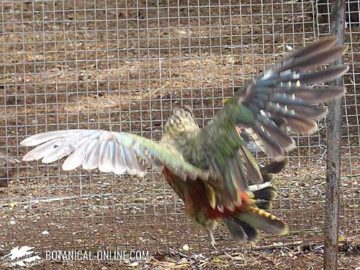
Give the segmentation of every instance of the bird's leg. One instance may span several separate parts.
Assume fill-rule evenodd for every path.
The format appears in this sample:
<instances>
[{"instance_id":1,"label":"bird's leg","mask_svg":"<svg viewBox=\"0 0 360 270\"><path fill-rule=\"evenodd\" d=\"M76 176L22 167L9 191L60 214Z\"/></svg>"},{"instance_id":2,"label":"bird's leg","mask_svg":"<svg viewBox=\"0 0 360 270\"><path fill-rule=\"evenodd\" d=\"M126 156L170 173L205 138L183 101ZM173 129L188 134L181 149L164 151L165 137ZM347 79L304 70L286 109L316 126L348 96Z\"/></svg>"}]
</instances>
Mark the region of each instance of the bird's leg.
<instances>
[{"instance_id":1,"label":"bird's leg","mask_svg":"<svg viewBox=\"0 0 360 270\"><path fill-rule=\"evenodd\" d=\"M213 233L214 232L210 229L207 230L211 245L212 245L214 249L217 249L215 245L216 243Z\"/></svg>"}]
</instances>

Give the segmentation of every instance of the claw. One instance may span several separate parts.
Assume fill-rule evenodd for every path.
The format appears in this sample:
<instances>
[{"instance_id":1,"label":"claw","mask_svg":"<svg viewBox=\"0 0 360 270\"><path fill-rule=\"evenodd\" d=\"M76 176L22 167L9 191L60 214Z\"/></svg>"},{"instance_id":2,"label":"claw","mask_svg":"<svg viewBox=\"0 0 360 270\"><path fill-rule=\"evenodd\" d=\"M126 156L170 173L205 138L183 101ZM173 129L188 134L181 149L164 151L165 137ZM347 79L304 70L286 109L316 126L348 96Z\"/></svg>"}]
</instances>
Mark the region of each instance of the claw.
<instances>
[{"instance_id":1,"label":"claw","mask_svg":"<svg viewBox=\"0 0 360 270\"><path fill-rule=\"evenodd\" d=\"M215 250L217 250L216 245L215 247L216 243L215 238L214 239L213 231L209 229L208 231L208 235L210 239L210 242L212 246Z\"/></svg>"}]
</instances>

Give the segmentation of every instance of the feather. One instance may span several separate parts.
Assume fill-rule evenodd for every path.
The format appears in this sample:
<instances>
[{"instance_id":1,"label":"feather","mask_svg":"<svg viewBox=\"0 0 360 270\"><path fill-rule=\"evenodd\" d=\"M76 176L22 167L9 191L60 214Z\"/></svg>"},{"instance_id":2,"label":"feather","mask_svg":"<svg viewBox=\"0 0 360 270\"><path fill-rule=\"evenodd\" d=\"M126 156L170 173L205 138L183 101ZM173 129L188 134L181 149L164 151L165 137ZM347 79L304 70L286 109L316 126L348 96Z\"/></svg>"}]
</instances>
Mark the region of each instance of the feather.
<instances>
[{"instance_id":1,"label":"feather","mask_svg":"<svg viewBox=\"0 0 360 270\"><path fill-rule=\"evenodd\" d=\"M254 131L261 140L262 141L262 145L261 145L264 149L265 153L275 159L281 158L284 154L284 151L279 145L275 138L273 138L271 134L265 130L263 126L259 123L257 121L253 127Z\"/></svg>"},{"instance_id":2,"label":"feather","mask_svg":"<svg viewBox=\"0 0 360 270\"><path fill-rule=\"evenodd\" d=\"M346 52L347 48L346 46L338 46L325 50L316 51L312 53L304 55L300 57L291 57L291 61L287 61L275 71L280 72L287 70L291 70L302 71L314 67L329 63L339 58Z\"/></svg>"},{"instance_id":3,"label":"feather","mask_svg":"<svg viewBox=\"0 0 360 270\"><path fill-rule=\"evenodd\" d=\"M101 143L98 138L89 145L88 150L86 155L85 160L83 164L83 168L86 170L90 170L95 169L98 167L99 163L99 159Z\"/></svg>"},{"instance_id":4,"label":"feather","mask_svg":"<svg viewBox=\"0 0 360 270\"><path fill-rule=\"evenodd\" d=\"M126 170L126 164L122 157L122 145L120 144L116 144L115 142L114 149L114 156L113 163L114 173L119 175L123 174Z\"/></svg>"},{"instance_id":5,"label":"feather","mask_svg":"<svg viewBox=\"0 0 360 270\"><path fill-rule=\"evenodd\" d=\"M158 143L136 135L121 132L119 133L100 130L67 130L65 131L54 131L37 134L28 138L21 142L22 145L31 146L37 146L24 156L23 160L29 161L42 159L43 162L52 162L68 156L63 165L63 170L71 170L82 165L84 169L90 170L98 168L101 172L113 172L117 174L128 173L140 176L144 176L147 167L150 163L159 166L169 165L184 181L188 178L194 180L199 178L205 181L209 178L209 171L198 168L187 162L179 151L173 145L162 145Z\"/></svg>"},{"instance_id":6,"label":"feather","mask_svg":"<svg viewBox=\"0 0 360 270\"><path fill-rule=\"evenodd\" d=\"M344 75L348 70L348 66L344 65L338 65L340 66L330 67L326 69L315 72L300 74L288 76L281 77L278 79L278 83L282 82L285 83L292 82L296 82L294 83L300 82L300 86L301 85L305 84L306 85L318 83L322 83L335 80L336 79Z\"/></svg>"},{"instance_id":7,"label":"feather","mask_svg":"<svg viewBox=\"0 0 360 270\"><path fill-rule=\"evenodd\" d=\"M245 212L238 215L237 218L241 221L256 229L260 230L266 233L272 234L276 234L281 235L287 233L288 229L287 225L282 221L269 213L256 207L250 207L249 212Z\"/></svg>"},{"instance_id":8,"label":"feather","mask_svg":"<svg viewBox=\"0 0 360 270\"><path fill-rule=\"evenodd\" d=\"M347 46L336 45L337 39L333 37L329 37L298 51L287 57L277 66L265 72L257 80L253 80L234 94L233 102L227 102L224 107L219 113L218 117L219 121L214 120L211 124L220 127L225 123L229 122L235 125L252 131L251 135L260 148L270 157L280 161L286 152L295 148L295 142L287 133L287 128L302 134L311 134L317 130L316 120L324 118L327 112L326 107L317 104L339 97L344 93L345 89L340 87L317 86L314 90L310 85L318 83L323 83L334 80L342 76L348 70L348 66L342 65L322 67L322 65L331 63L342 56L347 51Z\"/></svg>"},{"instance_id":9,"label":"feather","mask_svg":"<svg viewBox=\"0 0 360 270\"><path fill-rule=\"evenodd\" d=\"M21 145L24 146L36 146L43 143L53 141L51 140L57 139L63 137L66 133L66 131L62 130L61 131L43 132L32 136L27 138L20 142Z\"/></svg>"},{"instance_id":10,"label":"feather","mask_svg":"<svg viewBox=\"0 0 360 270\"><path fill-rule=\"evenodd\" d=\"M286 125L293 131L297 133L304 134L310 134L314 133L317 129L317 125L315 121L311 119L307 119L302 116L298 114L295 114L291 111L275 105L276 104L269 103L268 106L268 111L271 115L272 117L279 118L284 118L286 121Z\"/></svg>"},{"instance_id":11,"label":"feather","mask_svg":"<svg viewBox=\"0 0 360 270\"><path fill-rule=\"evenodd\" d=\"M80 144L80 145L72 154L67 157L62 166L64 170L69 171L67 170L72 170L80 166L84 163L86 157L87 149L89 146L91 142L91 139L88 137L86 137L83 143Z\"/></svg>"},{"instance_id":12,"label":"feather","mask_svg":"<svg viewBox=\"0 0 360 270\"><path fill-rule=\"evenodd\" d=\"M100 148L100 154L99 163L98 167L100 171L105 172L111 172L113 169L112 165L112 161L113 155L111 149L111 143L115 143L112 141L106 141L106 140L102 142Z\"/></svg>"},{"instance_id":13,"label":"feather","mask_svg":"<svg viewBox=\"0 0 360 270\"><path fill-rule=\"evenodd\" d=\"M230 159L228 162L227 167L228 172L225 176L225 187L229 192L230 195L232 199L232 201L237 202L238 200L238 190L241 185L241 190L242 190L247 187L246 180L243 176L242 171L243 173L243 168L240 168L242 161L238 161L237 163L234 159Z\"/></svg>"},{"instance_id":14,"label":"feather","mask_svg":"<svg viewBox=\"0 0 360 270\"><path fill-rule=\"evenodd\" d=\"M43 153L44 158L42 160L43 163L50 163L60 159L70 154L74 149L71 145L67 145L60 147L60 146L53 148L53 151L50 151L46 153Z\"/></svg>"},{"instance_id":15,"label":"feather","mask_svg":"<svg viewBox=\"0 0 360 270\"><path fill-rule=\"evenodd\" d=\"M317 52L318 51L323 51L334 46L337 42L337 37L335 36L329 36L331 37L324 38L303 48L296 51L292 56L293 58L297 58L302 57L306 55L311 55Z\"/></svg>"},{"instance_id":16,"label":"feather","mask_svg":"<svg viewBox=\"0 0 360 270\"><path fill-rule=\"evenodd\" d=\"M262 127L262 129L267 130L271 136L281 148L282 148L286 151L289 151L295 148L295 142L286 132L281 129L281 127L276 124L275 123L269 116L265 117L266 116L259 116L257 120L259 123L260 127Z\"/></svg>"},{"instance_id":17,"label":"feather","mask_svg":"<svg viewBox=\"0 0 360 270\"><path fill-rule=\"evenodd\" d=\"M50 141L45 143L36 148L35 148L27 153L23 158L24 161L39 160L41 159L50 152L52 152L57 144L58 144L58 141L56 140L52 140Z\"/></svg>"},{"instance_id":18,"label":"feather","mask_svg":"<svg viewBox=\"0 0 360 270\"><path fill-rule=\"evenodd\" d=\"M257 239L257 232L254 228L239 220L233 217L230 217L223 220L230 233L234 241L243 241L245 240L250 241Z\"/></svg>"},{"instance_id":19,"label":"feather","mask_svg":"<svg viewBox=\"0 0 360 270\"><path fill-rule=\"evenodd\" d=\"M301 99L302 101L307 103L314 104L328 101L334 98L342 95L345 91L344 87L335 87L337 86L323 87L313 88L302 86L294 86L292 87L281 87L276 89L276 93L281 93Z\"/></svg>"},{"instance_id":20,"label":"feather","mask_svg":"<svg viewBox=\"0 0 360 270\"><path fill-rule=\"evenodd\" d=\"M259 171L259 167L257 165L256 161L252 155L246 148L242 146L239 150L239 152L242 152L243 159L244 165L246 168L247 175L246 176L247 182L247 186L249 183L253 184L257 184L262 182L262 177Z\"/></svg>"}]
</instances>

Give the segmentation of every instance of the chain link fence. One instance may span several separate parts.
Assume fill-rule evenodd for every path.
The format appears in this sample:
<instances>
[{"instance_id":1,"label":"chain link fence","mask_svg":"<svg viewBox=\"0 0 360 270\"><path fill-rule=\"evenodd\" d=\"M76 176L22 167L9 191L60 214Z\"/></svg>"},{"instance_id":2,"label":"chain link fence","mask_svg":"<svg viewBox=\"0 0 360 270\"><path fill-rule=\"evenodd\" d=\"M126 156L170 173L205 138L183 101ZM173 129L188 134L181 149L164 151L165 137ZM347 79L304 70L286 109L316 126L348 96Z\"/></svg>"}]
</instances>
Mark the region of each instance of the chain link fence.
<instances>
[{"instance_id":1,"label":"chain link fence","mask_svg":"<svg viewBox=\"0 0 360 270\"><path fill-rule=\"evenodd\" d=\"M196 224L185 217L183 204L157 172L151 172L144 178L121 176L79 170L63 172L59 163L48 164L18 162L26 151L18 142L30 135L44 131L75 128L90 128L129 132L158 140L175 101L191 106L200 125L204 125L222 107L224 99L232 95L233 87L242 85L290 52L329 34L329 3L321 1L244 1L183 1L69 0L13 1L3 0L0 4L0 201L0 251L7 252L16 246L30 246L40 251L55 249L97 250L114 248L148 250L153 254L178 250L187 245L195 252L211 252L206 233ZM246 244L241 247L243 251L280 242L286 245L310 245L322 243L326 150L326 126L324 121L315 135L295 137L299 148L290 153L290 165L274 182L280 192L272 212L285 219L291 228L288 236L264 238L252 245ZM345 39L349 47L344 61L351 66L344 80L347 91L343 101L341 204L340 214L341 230L341 243L359 243L360 227L360 137L359 118L360 52L359 1L346 1L347 15ZM239 245L231 241L227 232L221 228L215 233L219 248L226 250L239 249ZM259 156L259 163L266 162L266 158Z\"/></svg>"}]
</instances>

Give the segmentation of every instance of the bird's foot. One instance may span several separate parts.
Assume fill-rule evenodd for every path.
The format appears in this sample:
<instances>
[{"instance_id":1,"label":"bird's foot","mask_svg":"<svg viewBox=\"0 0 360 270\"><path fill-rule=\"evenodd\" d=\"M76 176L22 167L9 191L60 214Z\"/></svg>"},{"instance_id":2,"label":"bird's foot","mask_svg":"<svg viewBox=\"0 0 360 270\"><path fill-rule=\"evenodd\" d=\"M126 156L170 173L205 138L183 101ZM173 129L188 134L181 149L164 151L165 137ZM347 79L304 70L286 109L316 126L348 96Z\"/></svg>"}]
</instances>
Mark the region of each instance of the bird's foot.
<instances>
[{"instance_id":1,"label":"bird's foot","mask_svg":"<svg viewBox=\"0 0 360 270\"><path fill-rule=\"evenodd\" d=\"M212 230L208 230L208 235L210 239L210 242L214 249L217 249L215 245L216 245L216 243Z\"/></svg>"}]
</instances>

